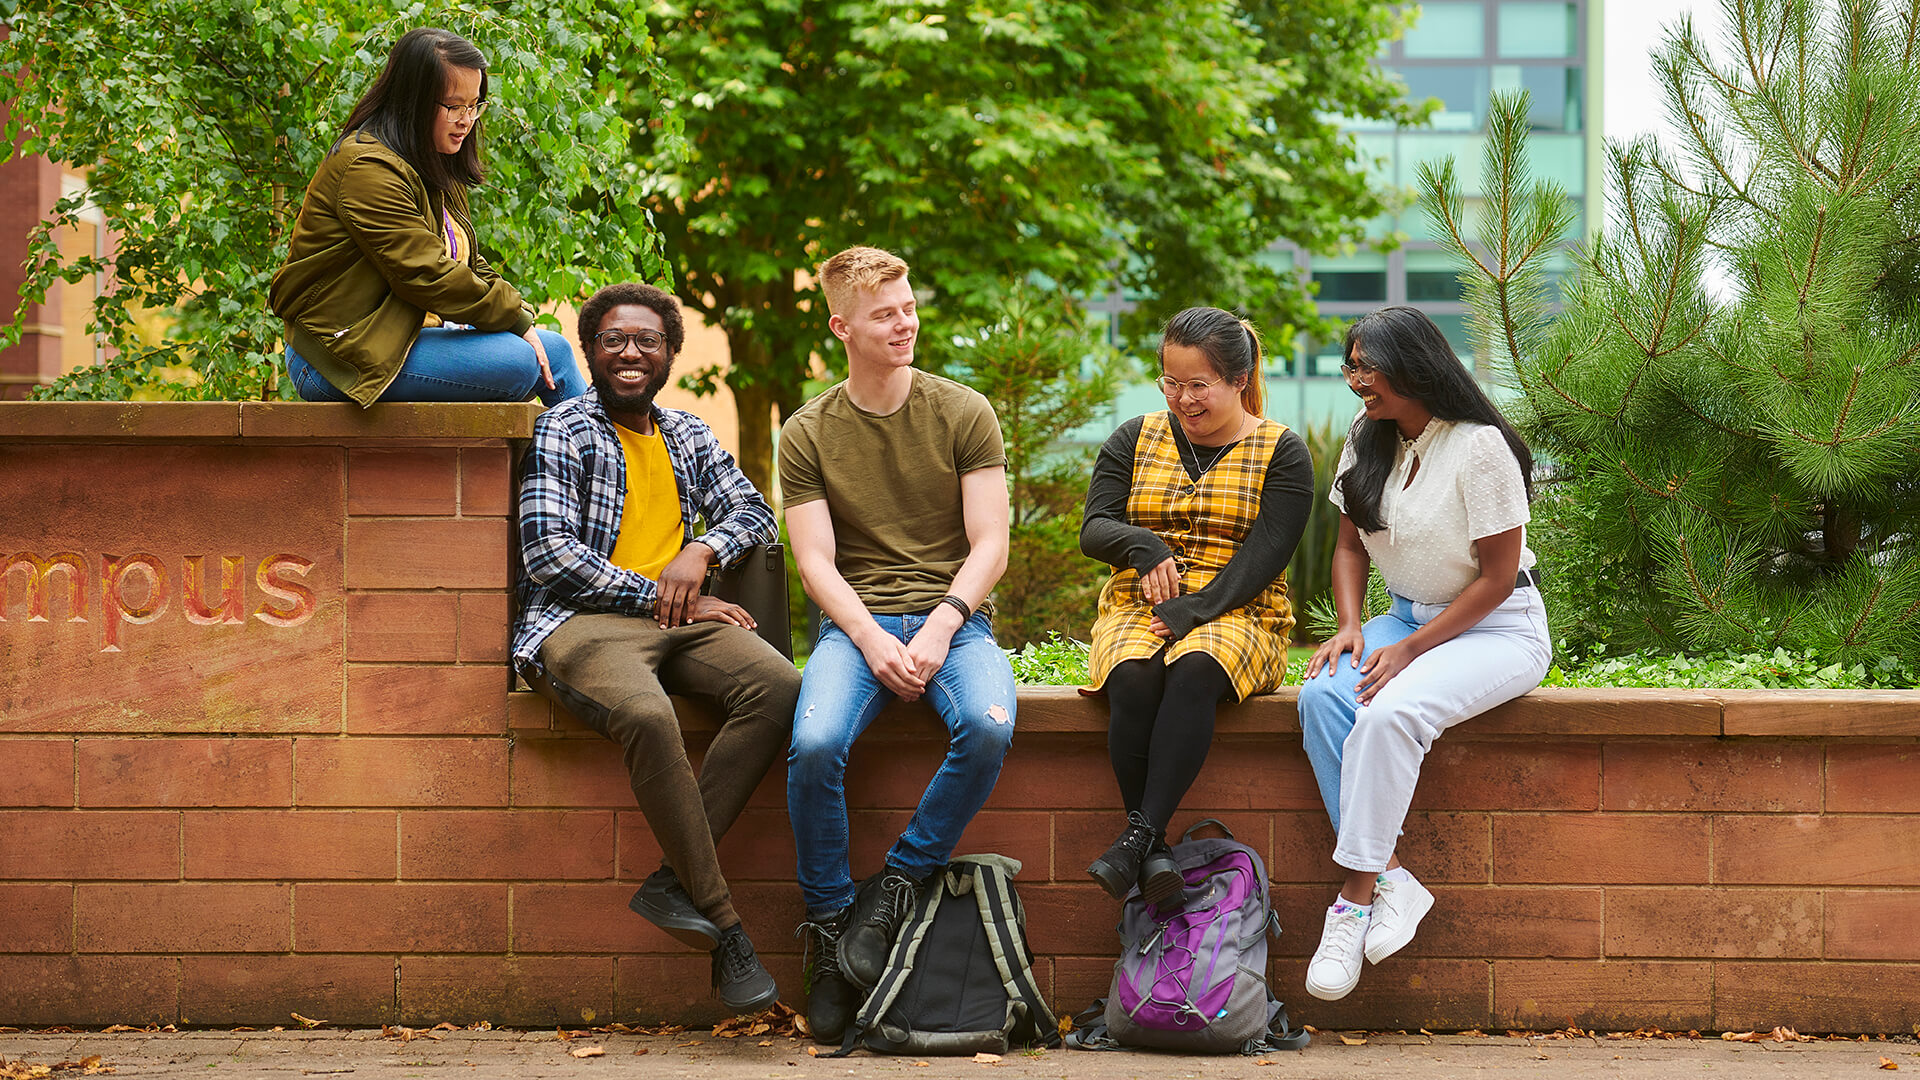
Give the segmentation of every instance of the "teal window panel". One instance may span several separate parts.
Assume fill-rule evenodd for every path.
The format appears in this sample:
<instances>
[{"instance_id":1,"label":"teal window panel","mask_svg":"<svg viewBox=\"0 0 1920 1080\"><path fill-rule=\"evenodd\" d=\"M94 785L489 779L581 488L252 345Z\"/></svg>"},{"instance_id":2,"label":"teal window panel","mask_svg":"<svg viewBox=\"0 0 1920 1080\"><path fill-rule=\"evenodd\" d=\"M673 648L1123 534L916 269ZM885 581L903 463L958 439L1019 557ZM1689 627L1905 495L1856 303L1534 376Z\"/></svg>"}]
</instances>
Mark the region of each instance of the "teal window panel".
<instances>
[{"instance_id":1,"label":"teal window panel","mask_svg":"<svg viewBox=\"0 0 1920 1080\"><path fill-rule=\"evenodd\" d=\"M1454 132L1475 132L1484 129L1490 85L1490 72L1483 66L1406 66L1399 71L1408 88L1408 100L1418 103L1428 98L1440 99L1441 107L1430 118L1427 130Z\"/></svg>"},{"instance_id":2,"label":"teal window panel","mask_svg":"<svg viewBox=\"0 0 1920 1080\"><path fill-rule=\"evenodd\" d=\"M1502 58L1569 58L1575 56L1578 42L1577 10L1574 4L1562 2L1534 2L1504 2L1499 4L1497 27L1497 49Z\"/></svg>"},{"instance_id":3,"label":"teal window panel","mask_svg":"<svg viewBox=\"0 0 1920 1080\"><path fill-rule=\"evenodd\" d=\"M1418 22L1406 32L1403 44L1403 55L1410 59L1468 59L1482 57L1485 51L1485 9L1481 3L1451 2L1428 2L1420 5L1421 12Z\"/></svg>"}]
</instances>

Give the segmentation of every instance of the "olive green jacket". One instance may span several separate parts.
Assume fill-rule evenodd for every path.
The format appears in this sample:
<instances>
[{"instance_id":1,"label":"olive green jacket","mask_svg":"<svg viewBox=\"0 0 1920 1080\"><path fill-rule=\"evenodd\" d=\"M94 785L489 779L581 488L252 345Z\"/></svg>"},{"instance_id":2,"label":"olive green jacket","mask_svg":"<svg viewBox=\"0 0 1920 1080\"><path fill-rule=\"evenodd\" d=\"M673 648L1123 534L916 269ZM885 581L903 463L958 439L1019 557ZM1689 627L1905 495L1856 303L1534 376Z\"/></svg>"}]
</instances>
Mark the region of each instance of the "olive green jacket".
<instances>
[{"instance_id":1,"label":"olive green jacket","mask_svg":"<svg viewBox=\"0 0 1920 1080\"><path fill-rule=\"evenodd\" d=\"M429 313L485 331L527 332L534 316L518 292L490 267L475 248L463 190L456 188L443 202L459 229L471 261L449 259L442 225L442 196L430 192L411 165L369 133L359 132L345 137L325 158L310 183L293 232L287 261L274 277L269 294L271 309L285 321L287 343L331 384L364 406L373 403L397 375Z\"/></svg>"}]
</instances>

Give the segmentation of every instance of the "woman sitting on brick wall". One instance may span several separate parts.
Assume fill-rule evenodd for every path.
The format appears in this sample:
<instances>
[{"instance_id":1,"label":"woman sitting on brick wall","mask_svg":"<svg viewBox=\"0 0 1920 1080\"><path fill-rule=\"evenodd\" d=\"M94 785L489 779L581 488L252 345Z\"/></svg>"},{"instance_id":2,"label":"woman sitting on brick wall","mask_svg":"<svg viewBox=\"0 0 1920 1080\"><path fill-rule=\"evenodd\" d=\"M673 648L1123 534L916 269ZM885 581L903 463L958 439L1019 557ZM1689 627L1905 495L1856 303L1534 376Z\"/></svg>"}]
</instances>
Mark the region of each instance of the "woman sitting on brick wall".
<instances>
[{"instance_id":1,"label":"woman sitting on brick wall","mask_svg":"<svg viewBox=\"0 0 1920 1080\"><path fill-rule=\"evenodd\" d=\"M586 385L564 336L533 328L534 313L514 287L501 279L477 250L465 189L481 182L480 123L488 104L486 59L469 41L443 29L423 28L408 32L394 45L385 69L350 113L341 138L324 158L308 188L293 232L287 261L272 281L270 306L285 321L289 377L304 400L315 401L522 401L536 393L548 405L585 393Z\"/></svg>"},{"instance_id":2,"label":"woman sitting on brick wall","mask_svg":"<svg viewBox=\"0 0 1920 1080\"><path fill-rule=\"evenodd\" d=\"M1100 596L1089 665L1094 687L1105 687L1110 709L1109 751L1128 817L1121 835L1087 870L1113 897L1124 898L1137 882L1145 899L1158 904L1177 896L1184 883L1164 841L1164 831L1208 756L1217 703L1273 690L1283 680L1293 619L1284 574L1306 522L1312 498L1312 461L1302 438L1264 416L1260 345L1252 325L1216 307L1181 311L1165 327L1159 355L1168 410L1127 421L1099 451L1086 500L1081 537L1082 552L1116 568Z\"/></svg>"},{"instance_id":3,"label":"woman sitting on brick wall","mask_svg":"<svg viewBox=\"0 0 1920 1080\"><path fill-rule=\"evenodd\" d=\"M1298 702L1304 742L1338 839L1332 860L1348 872L1306 976L1308 992L1327 1000L1342 998L1358 983L1363 958L1376 964L1409 942L1434 897L1400 865L1395 849L1425 754L1442 731L1536 687L1547 670L1552 652L1533 556L1525 545L1532 454L1456 357L1440 330L1416 308L1389 307L1366 316L1347 330L1342 370L1364 407L1350 431L1330 496L1342 513L1331 573L1339 630L1312 656ZM1360 624L1370 563L1378 567L1392 599L1392 610Z\"/></svg>"}]
</instances>

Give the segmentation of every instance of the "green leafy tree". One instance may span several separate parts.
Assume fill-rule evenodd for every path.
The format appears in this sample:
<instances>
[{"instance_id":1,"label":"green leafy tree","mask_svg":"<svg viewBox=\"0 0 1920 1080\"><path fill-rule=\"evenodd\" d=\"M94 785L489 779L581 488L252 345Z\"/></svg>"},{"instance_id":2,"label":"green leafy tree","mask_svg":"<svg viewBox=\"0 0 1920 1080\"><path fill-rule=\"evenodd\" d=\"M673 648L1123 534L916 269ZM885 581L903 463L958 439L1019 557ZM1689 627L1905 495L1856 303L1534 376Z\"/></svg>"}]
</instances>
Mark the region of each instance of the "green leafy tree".
<instances>
[{"instance_id":1,"label":"green leafy tree","mask_svg":"<svg viewBox=\"0 0 1920 1080\"><path fill-rule=\"evenodd\" d=\"M1920 658L1920 249L1920 4L1849 0L1727 0L1728 30L1717 55L1683 20L1655 54L1671 122L1685 142L1672 153L1649 139L1609 148L1616 207L1605 231L1579 256L1560 317L1548 320L1542 257L1566 227L1563 193L1528 180L1523 99L1497 98L1487 154L1488 210L1473 238L1463 230L1457 184L1448 166L1422 176L1437 223L1452 240L1474 306L1477 355L1494 362L1519 390L1518 418L1553 470L1535 518L1555 586L1555 619L1577 653L1593 646L1793 651L1850 664ZM1708 290L1711 272L1726 275L1725 295Z\"/></svg>"},{"instance_id":2,"label":"green leafy tree","mask_svg":"<svg viewBox=\"0 0 1920 1080\"><path fill-rule=\"evenodd\" d=\"M805 277L834 250L864 242L900 252L927 296L924 347L937 354L953 328L993 317L1006 282L1030 280L1083 296L1117 289L1140 299L1139 328L1191 303L1216 303L1252 314L1274 341L1322 325L1297 278L1260 257L1277 238L1319 250L1355 240L1383 204L1356 166L1354 140L1338 128L1338 115L1414 119L1396 83L1370 63L1382 40L1399 31L1403 15L1367 0L1010 0L739 0L725 4L667 7L657 25L663 55L686 94L673 102L638 87L629 102L633 117L671 115L685 123L685 144L637 125L651 208L664 236L683 302L727 333L731 362L724 376L738 406L742 467L761 486L771 479L771 426L802 403L814 355L836 362L823 305ZM722 374L713 368L685 377L696 389L711 388Z\"/></svg>"},{"instance_id":3,"label":"green leafy tree","mask_svg":"<svg viewBox=\"0 0 1920 1080\"><path fill-rule=\"evenodd\" d=\"M616 105L628 85L659 87L665 77L643 27L609 0L472 0L436 5L343 0L18 0L0 45L0 69L19 89L8 105L0 153L38 154L87 168L88 190L62 199L34 234L19 311L2 342L18 341L28 303L42 300L53 281L107 272L114 286L94 303L93 327L118 355L105 365L83 368L41 392L46 397L124 398L181 369L194 373L175 395L219 399L273 396L281 360L281 329L265 301L309 177L399 34L417 25L443 25L474 40L489 56L492 106L484 122L489 179L476 198L477 227L490 260L534 303L574 298L608 278L641 273L663 282L668 273L632 188L637 173L626 159L630 122ZM89 201L100 209L117 242L110 259L64 258L54 241ZM134 323L143 311L171 314L175 331L164 340L147 340ZM677 129L669 116L654 131L660 154L672 156Z\"/></svg>"},{"instance_id":4,"label":"green leafy tree","mask_svg":"<svg viewBox=\"0 0 1920 1080\"><path fill-rule=\"evenodd\" d=\"M1080 554L1078 536L1093 448L1067 446L1064 437L1101 416L1121 381L1137 367L1089 328L1084 311L1069 297L1018 283L1010 287L994 316L955 335L962 346L944 372L982 392L995 404L1007 453L1010 496L1010 544L1008 567L994 590L996 637L1008 648L1045 640L1050 629L1085 638L1107 569Z\"/></svg>"}]
</instances>

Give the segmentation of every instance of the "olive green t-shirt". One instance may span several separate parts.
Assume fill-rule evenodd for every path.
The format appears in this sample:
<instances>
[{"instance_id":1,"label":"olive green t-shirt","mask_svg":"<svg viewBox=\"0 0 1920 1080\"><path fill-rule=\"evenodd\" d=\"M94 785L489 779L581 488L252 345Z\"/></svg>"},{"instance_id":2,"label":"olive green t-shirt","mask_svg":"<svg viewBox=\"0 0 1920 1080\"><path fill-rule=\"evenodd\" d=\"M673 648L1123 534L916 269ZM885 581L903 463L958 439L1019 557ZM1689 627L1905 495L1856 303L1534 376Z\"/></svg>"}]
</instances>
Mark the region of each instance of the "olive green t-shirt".
<instances>
[{"instance_id":1,"label":"olive green t-shirt","mask_svg":"<svg viewBox=\"0 0 1920 1080\"><path fill-rule=\"evenodd\" d=\"M780 433L778 463L784 505L794 506L825 498L834 530L836 567L870 612L892 614L927 612L939 602L969 553L959 478L970 471L1006 465L1000 426L985 396L957 382L914 369L907 401L890 415L872 415L853 404L842 381L789 416Z\"/></svg>"}]
</instances>

